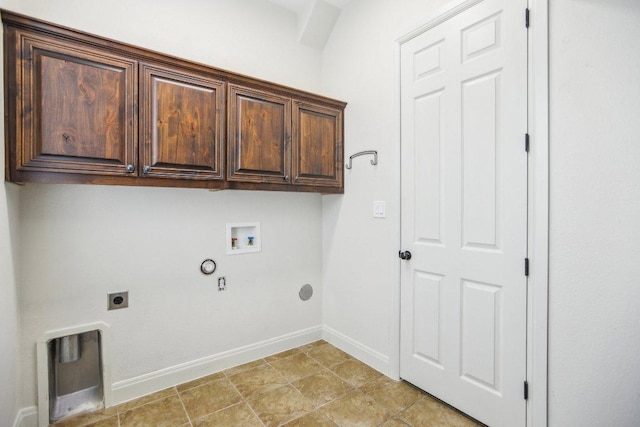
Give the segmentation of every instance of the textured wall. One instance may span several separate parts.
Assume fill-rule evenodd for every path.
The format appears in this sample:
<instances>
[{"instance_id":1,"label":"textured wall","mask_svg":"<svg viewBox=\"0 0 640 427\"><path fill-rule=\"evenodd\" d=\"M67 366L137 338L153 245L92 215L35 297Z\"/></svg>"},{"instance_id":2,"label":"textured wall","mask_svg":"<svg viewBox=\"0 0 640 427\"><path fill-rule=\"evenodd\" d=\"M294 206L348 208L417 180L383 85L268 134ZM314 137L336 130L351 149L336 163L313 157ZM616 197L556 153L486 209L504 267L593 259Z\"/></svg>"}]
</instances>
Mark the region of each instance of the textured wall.
<instances>
[{"instance_id":1,"label":"textured wall","mask_svg":"<svg viewBox=\"0 0 640 427\"><path fill-rule=\"evenodd\" d=\"M0 352L0 425L6 426L12 425L19 409L20 409L18 395L20 389L19 380L19 344L18 299L17 290L19 262L19 247L18 234L20 229L18 212L19 202L19 188L13 184L3 183L0 189L0 342L4 351ZM16 1L7 0L0 0L0 8L12 8ZM0 169L4 178L4 171L5 155L4 150L0 150ZM0 123L1 134L3 134L4 122ZM4 102L0 109L4 112Z\"/></svg>"},{"instance_id":2,"label":"textured wall","mask_svg":"<svg viewBox=\"0 0 640 427\"><path fill-rule=\"evenodd\" d=\"M550 179L549 426L597 425L638 425L640 421L640 369L635 361L640 349L640 313L635 306L640 299L639 275L640 207L640 143L640 80L636 77L640 64L640 3L634 0L596 1L590 0L550 1L550 120L551 124ZM365 159L346 174L346 195L323 198L323 227L324 324L383 357L393 358L394 344L389 339L393 311L392 288L399 285L396 270L399 236L399 138L394 132L394 40L443 3L363 1L352 1L343 12L324 51L324 90L349 102L346 120L346 156L365 149L378 149L381 163L372 168ZM387 220L371 219L372 200L387 200Z\"/></svg>"},{"instance_id":3,"label":"textured wall","mask_svg":"<svg viewBox=\"0 0 640 427\"><path fill-rule=\"evenodd\" d=\"M379 164L372 167L366 157L355 159L353 169L345 172L345 195L323 197L323 272L325 287L323 312L326 325L356 342L372 355L383 364L377 367L391 374L394 364L384 360L398 358L392 353L396 347L390 339L394 322L392 318L394 288L399 286L398 260L400 221L399 167L400 159L399 137L397 133L397 78L396 40L414 28L428 15L443 5L445 1L362 1L350 2L343 11L325 48L323 82L325 90L333 96L349 101L345 122L345 157L363 150L378 150ZM374 200L386 200L386 219L375 219L371 216Z\"/></svg>"},{"instance_id":4,"label":"textured wall","mask_svg":"<svg viewBox=\"0 0 640 427\"><path fill-rule=\"evenodd\" d=\"M550 5L550 228L549 358L549 414L551 426L640 425L640 368L636 360L640 350L640 312L637 307L640 297L640 245L640 143L640 81L637 76L640 65L640 3L634 0L616 0L604 2L580 0L551 0Z\"/></svg>"},{"instance_id":5,"label":"textured wall","mask_svg":"<svg viewBox=\"0 0 640 427\"><path fill-rule=\"evenodd\" d=\"M35 343L47 331L100 321L111 325L111 376L115 383L308 328L321 326L321 195L238 191L212 192L201 190L31 184L20 189L22 275L20 287L22 381L24 386L21 407L36 405L36 376ZM263 0L117 2L23 0L14 11L92 33L310 91L320 89L321 53L298 44L296 15ZM262 253L232 256L225 255L226 222L261 221L263 247ZM130 308L118 311L106 311L106 292L129 290ZM199 267L203 258L215 258L219 269L213 277L200 274ZM303 304L296 293L305 282L315 286L317 296ZM214 280L218 274L227 276L227 292L217 292Z\"/></svg>"}]
</instances>

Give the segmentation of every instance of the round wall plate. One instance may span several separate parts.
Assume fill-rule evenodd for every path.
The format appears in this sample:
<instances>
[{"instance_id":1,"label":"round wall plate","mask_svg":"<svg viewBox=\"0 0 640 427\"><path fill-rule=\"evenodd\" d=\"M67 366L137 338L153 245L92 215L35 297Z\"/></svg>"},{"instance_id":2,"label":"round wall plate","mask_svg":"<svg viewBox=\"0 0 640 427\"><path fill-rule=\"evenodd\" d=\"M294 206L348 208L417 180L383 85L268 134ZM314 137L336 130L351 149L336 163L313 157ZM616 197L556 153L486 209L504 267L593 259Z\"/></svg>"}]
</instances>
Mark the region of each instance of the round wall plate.
<instances>
[{"instance_id":1,"label":"round wall plate","mask_svg":"<svg viewBox=\"0 0 640 427\"><path fill-rule=\"evenodd\" d=\"M203 273L209 275L216 271L216 267L217 267L215 262L211 259L206 259L202 262L201 267L202 274Z\"/></svg>"},{"instance_id":2,"label":"round wall plate","mask_svg":"<svg viewBox=\"0 0 640 427\"><path fill-rule=\"evenodd\" d=\"M310 299L312 297L313 293L313 289L311 285L310 284L306 284L301 287L301 288L299 292L299 296L301 300L306 301Z\"/></svg>"}]
</instances>

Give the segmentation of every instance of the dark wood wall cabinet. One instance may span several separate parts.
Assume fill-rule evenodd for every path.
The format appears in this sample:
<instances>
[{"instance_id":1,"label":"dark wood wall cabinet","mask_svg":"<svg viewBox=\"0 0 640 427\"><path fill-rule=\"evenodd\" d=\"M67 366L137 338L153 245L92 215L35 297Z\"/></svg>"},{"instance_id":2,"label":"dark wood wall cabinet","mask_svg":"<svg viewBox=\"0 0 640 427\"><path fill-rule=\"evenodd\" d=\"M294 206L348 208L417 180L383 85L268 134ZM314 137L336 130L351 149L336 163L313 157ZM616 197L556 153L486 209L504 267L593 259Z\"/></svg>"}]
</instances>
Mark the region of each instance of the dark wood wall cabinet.
<instances>
[{"instance_id":1,"label":"dark wood wall cabinet","mask_svg":"<svg viewBox=\"0 0 640 427\"><path fill-rule=\"evenodd\" d=\"M317 95L121 43L2 10L4 44L6 180L14 182L75 183L158 186L221 189L244 189L343 193L343 122L345 103Z\"/></svg>"}]
</instances>

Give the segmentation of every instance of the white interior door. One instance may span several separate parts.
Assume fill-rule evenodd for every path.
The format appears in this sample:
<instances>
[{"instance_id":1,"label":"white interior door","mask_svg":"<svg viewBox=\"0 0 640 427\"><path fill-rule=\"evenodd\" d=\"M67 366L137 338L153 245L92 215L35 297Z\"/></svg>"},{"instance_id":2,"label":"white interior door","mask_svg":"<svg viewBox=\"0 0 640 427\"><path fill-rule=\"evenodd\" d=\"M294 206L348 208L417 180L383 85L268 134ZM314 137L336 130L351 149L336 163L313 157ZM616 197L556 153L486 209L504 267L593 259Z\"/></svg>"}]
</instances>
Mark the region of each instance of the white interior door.
<instances>
[{"instance_id":1,"label":"white interior door","mask_svg":"<svg viewBox=\"0 0 640 427\"><path fill-rule=\"evenodd\" d=\"M401 46L402 249L412 252L411 260L401 261L401 377L475 418L491 426L521 426L526 424L526 404L523 390L526 377L526 278L524 268L527 246L527 154L525 150L525 135L527 131L527 30L525 26L526 0L485 0L467 2L425 31Z\"/></svg>"}]
</instances>

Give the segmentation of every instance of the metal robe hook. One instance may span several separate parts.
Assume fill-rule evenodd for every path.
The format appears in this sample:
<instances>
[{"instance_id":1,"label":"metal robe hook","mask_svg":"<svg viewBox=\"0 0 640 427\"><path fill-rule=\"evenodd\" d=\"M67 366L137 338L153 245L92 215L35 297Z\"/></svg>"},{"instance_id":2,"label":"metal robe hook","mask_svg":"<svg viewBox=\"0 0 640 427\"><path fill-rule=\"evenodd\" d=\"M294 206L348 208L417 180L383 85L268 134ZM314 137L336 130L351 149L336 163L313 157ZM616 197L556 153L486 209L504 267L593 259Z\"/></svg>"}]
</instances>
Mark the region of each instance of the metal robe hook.
<instances>
[{"instance_id":1,"label":"metal robe hook","mask_svg":"<svg viewBox=\"0 0 640 427\"><path fill-rule=\"evenodd\" d=\"M364 151L356 153L350 156L349 159L347 166L346 164L346 169L352 169L352 159L356 157L364 155L368 155L370 154L374 156L373 160L371 160L371 164L373 165L377 165L378 161L378 156L377 151L373 150L366 150L368 151Z\"/></svg>"}]
</instances>

